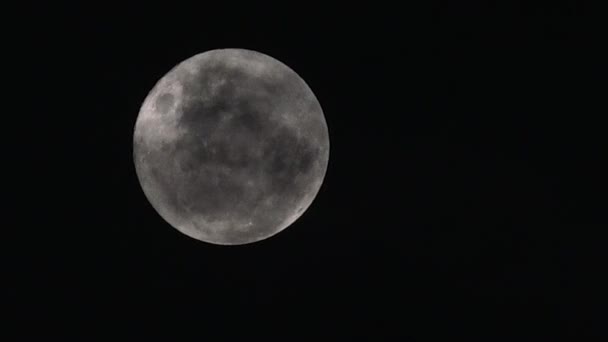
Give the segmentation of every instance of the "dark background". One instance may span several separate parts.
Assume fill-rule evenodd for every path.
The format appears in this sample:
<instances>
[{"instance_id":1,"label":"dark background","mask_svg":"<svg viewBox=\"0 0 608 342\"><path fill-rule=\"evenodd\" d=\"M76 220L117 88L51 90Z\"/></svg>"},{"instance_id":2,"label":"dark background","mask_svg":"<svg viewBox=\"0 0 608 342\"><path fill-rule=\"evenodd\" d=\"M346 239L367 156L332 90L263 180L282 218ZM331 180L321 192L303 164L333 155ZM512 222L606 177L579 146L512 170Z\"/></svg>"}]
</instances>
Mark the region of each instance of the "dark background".
<instances>
[{"instance_id":1,"label":"dark background","mask_svg":"<svg viewBox=\"0 0 608 342\"><path fill-rule=\"evenodd\" d=\"M273 336L286 340L386 340L429 341L473 337L499 341L593 340L606 335L605 303L606 237L606 75L598 20L580 5L552 2L534 7L511 3L436 2L392 8L362 4L335 9L309 4L216 8L202 2L192 5L169 4L152 10L147 6L36 5L18 14L19 29L5 31L16 45L11 54L19 62L20 78L11 88L21 95L7 100L18 107L3 129L10 142L5 154L11 175L5 186L11 199L7 210L2 305L10 317L1 324L24 340L29 334L119 340L252 340ZM165 223L146 200L137 180L132 159L132 133L140 105L157 80L180 61L206 50L229 47L247 48L265 53L287 63L309 84L322 105L330 132L331 150L326 180L311 207L294 225L277 235L256 244L231 247L209 245L184 236Z\"/></svg>"}]
</instances>

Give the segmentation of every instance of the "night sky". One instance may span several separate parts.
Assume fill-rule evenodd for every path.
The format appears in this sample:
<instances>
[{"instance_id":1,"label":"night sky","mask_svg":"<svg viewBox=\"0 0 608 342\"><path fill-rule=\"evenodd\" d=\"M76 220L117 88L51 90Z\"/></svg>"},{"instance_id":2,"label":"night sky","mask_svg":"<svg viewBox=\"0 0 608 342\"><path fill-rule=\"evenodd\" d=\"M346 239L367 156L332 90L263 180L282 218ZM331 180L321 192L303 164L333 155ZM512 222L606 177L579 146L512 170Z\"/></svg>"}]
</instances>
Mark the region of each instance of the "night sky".
<instances>
[{"instance_id":1,"label":"night sky","mask_svg":"<svg viewBox=\"0 0 608 342\"><path fill-rule=\"evenodd\" d=\"M369 4L334 9L294 3L282 7L212 8L202 3L184 7L173 4L150 11L140 7L36 6L19 15L23 29L8 31L21 71L15 119L20 123L4 122L9 139L4 158L12 173L6 189L11 199L5 223L2 305L10 317L1 324L21 338L74 336L83 341L102 335L106 341L224 341L262 340L273 336L285 341L360 340L436 341L478 337L490 341L590 340L607 335L605 291L607 207L606 60L600 53L606 41L598 38L598 23L579 6L551 1L539 7L436 2L428 4L371 8ZM182 60L211 49L235 47L255 50L276 58L295 70L307 83L320 101L329 128L331 149L326 179L313 204L298 221L278 235L254 244L230 247L207 244L183 235L166 223L149 204L138 182L132 158L132 135L139 108L157 80Z\"/></svg>"}]
</instances>

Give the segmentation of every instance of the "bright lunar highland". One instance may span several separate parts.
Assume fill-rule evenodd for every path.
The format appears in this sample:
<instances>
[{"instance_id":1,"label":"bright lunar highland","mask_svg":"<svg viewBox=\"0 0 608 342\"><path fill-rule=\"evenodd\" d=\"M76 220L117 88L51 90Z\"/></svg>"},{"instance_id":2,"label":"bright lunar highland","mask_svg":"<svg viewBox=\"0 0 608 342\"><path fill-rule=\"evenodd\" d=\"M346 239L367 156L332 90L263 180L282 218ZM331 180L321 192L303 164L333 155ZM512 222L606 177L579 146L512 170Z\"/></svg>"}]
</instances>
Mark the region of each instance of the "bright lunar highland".
<instances>
[{"instance_id":1,"label":"bright lunar highland","mask_svg":"<svg viewBox=\"0 0 608 342\"><path fill-rule=\"evenodd\" d=\"M303 79L285 64L265 54L246 49L217 49L196 55L178 64L158 81L145 99L136 121L133 140L133 155L136 172L145 196L161 217L179 231L193 238L213 244L234 245L251 243L273 236L295 222L310 206L320 189L326 173L329 157L329 135L323 111L316 97Z\"/></svg>"}]
</instances>

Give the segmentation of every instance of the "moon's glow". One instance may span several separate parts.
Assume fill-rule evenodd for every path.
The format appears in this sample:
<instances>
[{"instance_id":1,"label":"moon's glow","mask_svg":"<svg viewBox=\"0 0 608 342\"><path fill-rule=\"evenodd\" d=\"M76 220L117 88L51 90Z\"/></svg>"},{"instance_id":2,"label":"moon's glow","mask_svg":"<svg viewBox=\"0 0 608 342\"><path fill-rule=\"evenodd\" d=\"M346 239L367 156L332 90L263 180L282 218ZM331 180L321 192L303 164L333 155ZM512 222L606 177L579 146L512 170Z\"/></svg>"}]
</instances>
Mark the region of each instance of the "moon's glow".
<instances>
[{"instance_id":1,"label":"moon's glow","mask_svg":"<svg viewBox=\"0 0 608 342\"><path fill-rule=\"evenodd\" d=\"M188 236L211 243L231 245L250 243L270 237L295 222L310 205L321 187L327 167L329 155L329 136L324 116L319 103L307 84L291 69L274 58L251 50L235 49L221 49L206 52L192 57L180 63L159 80L144 101L136 122L134 136L134 160L138 177L147 198L158 213L171 225Z\"/></svg>"}]
</instances>

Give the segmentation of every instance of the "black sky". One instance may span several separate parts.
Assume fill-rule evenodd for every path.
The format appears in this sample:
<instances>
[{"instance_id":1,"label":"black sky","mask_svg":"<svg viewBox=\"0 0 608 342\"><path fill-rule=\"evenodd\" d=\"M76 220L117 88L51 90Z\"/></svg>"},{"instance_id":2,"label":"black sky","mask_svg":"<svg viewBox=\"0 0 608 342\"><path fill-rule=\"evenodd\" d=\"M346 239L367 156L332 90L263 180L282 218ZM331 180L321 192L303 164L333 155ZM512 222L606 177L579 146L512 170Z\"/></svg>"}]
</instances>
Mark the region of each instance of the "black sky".
<instances>
[{"instance_id":1,"label":"black sky","mask_svg":"<svg viewBox=\"0 0 608 342\"><path fill-rule=\"evenodd\" d=\"M177 335L207 341L257 339L272 335L287 340L388 340L435 341L441 338L478 337L496 341L549 341L559 337L581 342L607 333L599 311L606 309L604 298L606 206L606 65L597 31L598 25L580 6L553 2L538 7L436 2L404 8L356 5L338 10L322 7L261 7L219 10L203 4L146 11L138 7L38 6L27 11L25 24L12 34L17 60L24 63L17 124L6 127L11 141L7 153L15 175L7 184L12 199L6 229L5 307L18 336L105 336L114 340L185 340ZM213 246L183 236L158 217L139 187L132 160L132 133L139 107L155 82L177 63L204 50L228 47L248 48L271 55L293 68L311 87L323 107L330 133L331 150L328 172L315 202L295 224L276 236L256 244L233 247Z\"/></svg>"}]
</instances>

